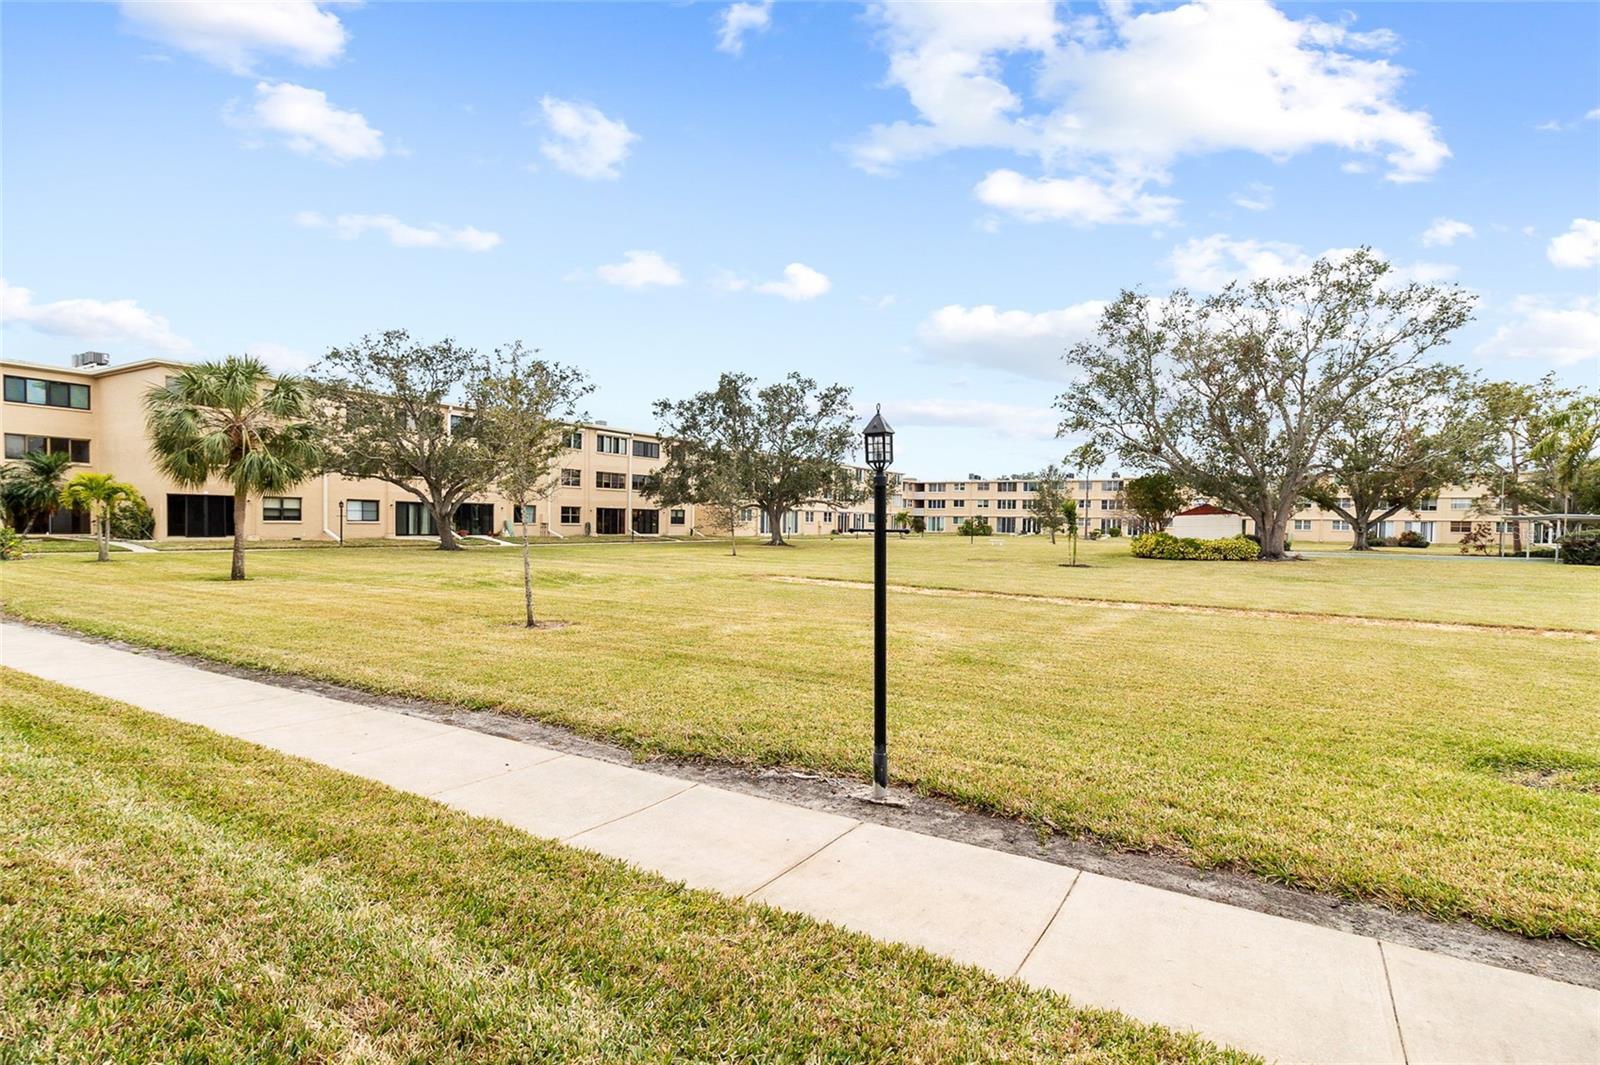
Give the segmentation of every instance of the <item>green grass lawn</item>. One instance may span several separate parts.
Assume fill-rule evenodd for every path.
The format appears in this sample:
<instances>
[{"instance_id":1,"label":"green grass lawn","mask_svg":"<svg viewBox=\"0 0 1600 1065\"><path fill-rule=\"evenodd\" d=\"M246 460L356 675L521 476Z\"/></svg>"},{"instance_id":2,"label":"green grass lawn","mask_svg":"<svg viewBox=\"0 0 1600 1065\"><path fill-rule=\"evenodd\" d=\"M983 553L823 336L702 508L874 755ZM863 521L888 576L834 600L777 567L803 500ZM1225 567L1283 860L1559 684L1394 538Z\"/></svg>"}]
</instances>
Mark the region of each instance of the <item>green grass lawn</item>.
<instances>
[{"instance_id":1,"label":"green grass lawn","mask_svg":"<svg viewBox=\"0 0 1600 1065\"><path fill-rule=\"evenodd\" d=\"M80 554L84 553L93 554L97 553L97 543L91 539L62 539L31 536L23 539L23 550L25 554ZM111 552L124 552L123 548L112 546Z\"/></svg>"},{"instance_id":2,"label":"green grass lawn","mask_svg":"<svg viewBox=\"0 0 1600 1065\"><path fill-rule=\"evenodd\" d=\"M1124 545L1091 545L1083 570L1060 567L1066 548L1038 540L929 538L894 544L893 581L1020 593L1012 599L891 594L891 772L898 783L1131 849L1159 849L1201 866L1230 866L1292 884L1600 947L1600 645L1591 639L1375 625L1049 604L1031 593L1594 629L1600 574L1590 569L1495 562L1343 557L1288 564L1182 563L1131 559ZM778 574L859 580L871 572L869 542L812 540L790 549L704 545L542 549L535 559L538 609L568 627L532 632L520 628L520 558L516 552L263 552L250 559L252 581L231 585L217 556L124 556L107 565L67 557L27 560L4 571L4 605L16 614L235 663L540 718L624 743L643 753L865 775L870 751L870 593L856 586L773 581Z\"/></svg>"},{"instance_id":3,"label":"green grass lawn","mask_svg":"<svg viewBox=\"0 0 1600 1065\"><path fill-rule=\"evenodd\" d=\"M790 915L681 888L611 861L320 767L14 673L0 671L0 1057L20 1061L213 1061L946 1060L1241 1061L1252 1059L1109 1012L1077 1009L1060 996Z\"/></svg>"}]
</instances>

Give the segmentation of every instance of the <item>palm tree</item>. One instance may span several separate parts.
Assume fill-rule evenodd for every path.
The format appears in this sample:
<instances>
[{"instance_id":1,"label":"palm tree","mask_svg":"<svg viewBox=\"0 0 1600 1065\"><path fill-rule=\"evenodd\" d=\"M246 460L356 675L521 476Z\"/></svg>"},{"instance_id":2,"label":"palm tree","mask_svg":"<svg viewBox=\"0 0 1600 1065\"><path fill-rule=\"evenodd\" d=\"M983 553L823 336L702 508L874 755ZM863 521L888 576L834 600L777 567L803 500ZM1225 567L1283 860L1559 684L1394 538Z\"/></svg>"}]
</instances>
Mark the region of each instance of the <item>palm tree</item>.
<instances>
[{"instance_id":1,"label":"palm tree","mask_svg":"<svg viewBox=\"0 0 1600 1065\"><path fill-rule=\"evenodd\" d=\"M1584 397L1567 406L1549 419L1544 435L1529 452L1529 458L1548 464L1554 486L1560 497L1559 507L1562 512L1570 511L1573 491L1600 444L1600 397Z\"/></svg>"},{"instance_id":2,"label":"palm tree","mask_svg":"<svg viewBox=\"0 0 1600 1065\"><path fill-rule=\"evenodd\" d=\"M298 376L286 375L273 379L262 362L247 355L193 365L147 393L144 400L152 454L162 472L182 486L200 488L214 476L226 481L234 491L234 529L231 580L245 580L244 552L248 494L284 491L312 474L321 458L307 390Z\"/></svg>"},{"instance_id":3,"label":"palm tree","mask_svg":"<svg viewBox=\"0 0 1600 1065\"><path fill-rule=\"evenodd\" d=\"M110 560L109 549L111 515L116 506L125 501L130 502L142 498L133 486L117 480L110 474L84 472L73 477L62 490L60 496L61 505L89 511L95 520L98 551L98 561L105 562Z\"/></svg>"},{"instance_id":4,"label":"palm tree","mask_svg":"<svg viewBox=\"0 0 1600 1065\"><path fill-rule=\"evenodd\" d=\"M19 533L25 533L41 518L47 520L59 506L66 467L71 463L70 454L66 452L48 453L36 450L27 453L19 460L0 469L0 500L12 527Z\"/></svg>"}]
</instances>

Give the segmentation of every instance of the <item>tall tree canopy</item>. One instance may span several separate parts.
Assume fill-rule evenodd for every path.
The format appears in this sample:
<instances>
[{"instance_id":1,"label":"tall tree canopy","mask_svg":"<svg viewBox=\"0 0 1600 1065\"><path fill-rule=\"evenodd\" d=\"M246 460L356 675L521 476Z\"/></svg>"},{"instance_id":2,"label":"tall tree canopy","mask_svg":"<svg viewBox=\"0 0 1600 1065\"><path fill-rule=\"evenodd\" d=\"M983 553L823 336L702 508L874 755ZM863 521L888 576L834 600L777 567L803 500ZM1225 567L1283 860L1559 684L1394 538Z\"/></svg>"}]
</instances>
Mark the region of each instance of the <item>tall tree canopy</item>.
<instances>
[{"instance_id":1,"label":"tall tree canopy","mask_svg":"<svg viewBox=\"0 0 1600 1065\"><path fill-rule=\"evenodd\" d=\"M246 354L189 366L145 394L144 401L151 452L160 470L181 486L201 488L215 476L232 488L234 532L230 579L245 580L246 505L249 494L283 492L316 472L321 459L318 430L305 383L295 375L272 377L261 361Z\"/></svg>"},{"instance_id":2,"label":"tall tree canopy","mask_svg":"<svg viewBox=\"0 0 1600 1065\"><path fill-rule=\"evenodd\" d=\"M1095 337L1072 347L1065 357L1077 380L1056 404L1065 413L1060 432L1081 434L1139 468L1167 473L1206 496L1254 518L1265 558L1284 558L1286 528L1298 501L1315 476L1330 432L1349 407L1376 386L1420 365L1424 355L1468 321L1474 297L1456 288L1397 282L1388 263L1364 248L1341 258L1322 258L1301 275L1231 285L1201 300L1182 289L1159 301L1127 290L1103 312Z\"/></svg>"},{"instance_id":3,"label":"tall tree canopy","mask_svg":"<svg viewBox=\"0 0 1600 1065\"><path fill-rule=\"evenodd\" d=\"M577 403L593 389L581 371L542 360L517 342L495 352L490 373L475 383L469 403L476 413L474 430L480 443L502 460L493 485L516 506L522 532L522 561L526 627L535 628L529 530L530 510L537 506L536 500L549 496L577 414Z\"/></svg>"},{"instance_id":4,"label":"tall tree canopy","mask_svg":"<svg viewBox=\"0 0 1600 1065\"><path fill-rule=\"evenodd\" d=\"M1386 379L1349 403L1330 429L1316 477L1306 488L1305 498L1337 514L1351 526L1353 550L1368 550L1371 528L1402 510L1415 510L1420 501L1433 495L1444 485L1461 482L1488 458L1489 442L1471 408L1472 384L1463 372L1453 367L1424 367Z\"/></svg>"},{"instance_id":5,"label":"tall tree canopy","mask_svg":"<svg viewBox=\"0 0 1600 1065\"><path fill-rule=\"evenodd\" d=\"M1574 391L1558 387L1552 374L1532 383L1493 381L1480 383L1473 393L1473 414L1490 448L1468 478L1487 486L1501 506L1513 515L1550 510L1555 504L1553 485L1541 462L1531 453L1548 436L1552 422L1575 397ZM1523 552L1521 522L1511 522L1514 553Z\"/></svg>"},{"instance_id":6,"label":"tall tree canopy","mask_svg":"<svg viewBox=\"0 0 1600 1065\"><path fill-rule=\"evenodd\" d=\"M808 504L852 502L862 497L861 487L844 465L853 454L857 438L849 389L841 385L819 386L816 381L794 372L778 382L757 389L754 379L744 374L723 373L716 388L679 400L662 399L653 406L668 457L652 481L650 492L665 505L723 502L756 509L766 517L770 544L781 546L784 514Z\"/></svg>"},{"instance_id":7,"label":"tall tree canopy","mask_svg":"<svg viewBox=\"0 0 1600 1065\"><path fill-rule=\"evenodd\" d=\"M313 371L315 393L326 414L325 441L328 467L346 476L377 478L412 493L430 509L442 550L460 549L454 534L454 518L462 502L488 489L500 472L502 456L479 437L475 409L449 409L474 400L493 373L491 361L447 338L432 344L415 343L406 331L392 330L328 352Z\"/></svg>"}]
</instances>

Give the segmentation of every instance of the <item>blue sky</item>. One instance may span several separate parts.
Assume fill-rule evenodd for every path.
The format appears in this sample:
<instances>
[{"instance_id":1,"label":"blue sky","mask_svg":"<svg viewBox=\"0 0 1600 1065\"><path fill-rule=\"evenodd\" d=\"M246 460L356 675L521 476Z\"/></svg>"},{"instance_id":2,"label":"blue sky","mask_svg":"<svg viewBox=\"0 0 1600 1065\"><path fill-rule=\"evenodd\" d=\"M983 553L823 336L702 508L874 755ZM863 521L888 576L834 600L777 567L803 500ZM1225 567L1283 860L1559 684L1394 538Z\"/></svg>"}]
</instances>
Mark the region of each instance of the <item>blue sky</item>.
<instances>
[{"instance_id":1,"label":"blue sky","mask_svg":"<svg viewBox=\"0 0 1600 1065\"><path fill-rule=\"evenodd\" d=\"M900 467L931 477L1029 470L1062 456L1049 403L1065 384L1058 353L1092 326L1099 304L1127 286L1156 292L1284 271L1329 250L1372 244L1409 276L1462 284L1480 295L1479 316L1444 356L1496 376L1595 385L1600 365L1600 5L1420 4L1271 6L1238 1L1214 5L506 4L5 4L3 19L4 348L9 357L50 362L91 346L125 360L155 353L199 357L249 350L288 370L363 334L393 327L488 347L517 338L592 375L591 416L648 430L650 401L709 386L727 368L769 379L791 369L851 385L864 408L880 401L899 432Z\"/></svg>"}]
</instances>

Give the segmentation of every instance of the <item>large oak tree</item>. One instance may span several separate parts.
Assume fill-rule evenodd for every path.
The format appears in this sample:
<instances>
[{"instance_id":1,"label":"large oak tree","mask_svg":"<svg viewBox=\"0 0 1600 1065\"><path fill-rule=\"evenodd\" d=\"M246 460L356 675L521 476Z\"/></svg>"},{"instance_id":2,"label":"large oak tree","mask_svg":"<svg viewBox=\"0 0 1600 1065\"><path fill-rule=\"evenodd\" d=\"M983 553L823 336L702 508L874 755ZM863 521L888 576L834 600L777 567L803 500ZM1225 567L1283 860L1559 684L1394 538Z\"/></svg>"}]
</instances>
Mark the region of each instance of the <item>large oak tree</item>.
<instances>
[{"instance_id":1,"label":"large oak tree","mask_svg":"<svg viewBox=\"0 0 1600 1065\"><path fill-rule=\"evenodd\" d=\"M723 373L714 389L680 400L661 399L653 406L668 459L652 478L650 491L663 505L712 504L754 508L767 518L770 545L781 545L784 515L808 504L845 504L861 498L861 489L844 465L853 453L857 439L849 388L838 384L823 386L797 372L761 388L747 374Z\"/></svg>"},{"instance_id":2,"label":"large oak tree","mask_svg":"<svg viewBox=\"0 0 1600 1065\"><path fill-rule=\"evenodd\" d=\"M492 485L501 469L502 456L478 436L473 409L451 411L451 407L479 394L492 372L491 361L447 338L432 344L415 343L406 331L392 330L328 352L313 370L314 391L325 417L324 443L327 467L348 477L381 479L413 494L430 509L442 551L459 549L452 522L461 504Z\"/></svg>"},{"instance_id":3,"label":"large oak tree","mask_svg":"<svg viewBox=\"0 0 1600 1065\"><path fill-rule=\"evenodd\" d=\"M1340 258L1325 257L1299 275L1229 285L1219 293L1200 299L1181 289L1160 300L1127 290L1103 312L1095 337L1071 348L1065 357L1077 380L1056 404L1065 413L1060 432L1083 435L1140 468L1168 473L1205 496L1254 518L1265 559L1284 558L1286 529L1299 499L1315 477L1329 434L1350 407L1375 387L1421 365L1424 356L1469 320L1473 297L1457 288L1398 282L1389 264L1364 248Z\"/></svg>"}]
</instances>

